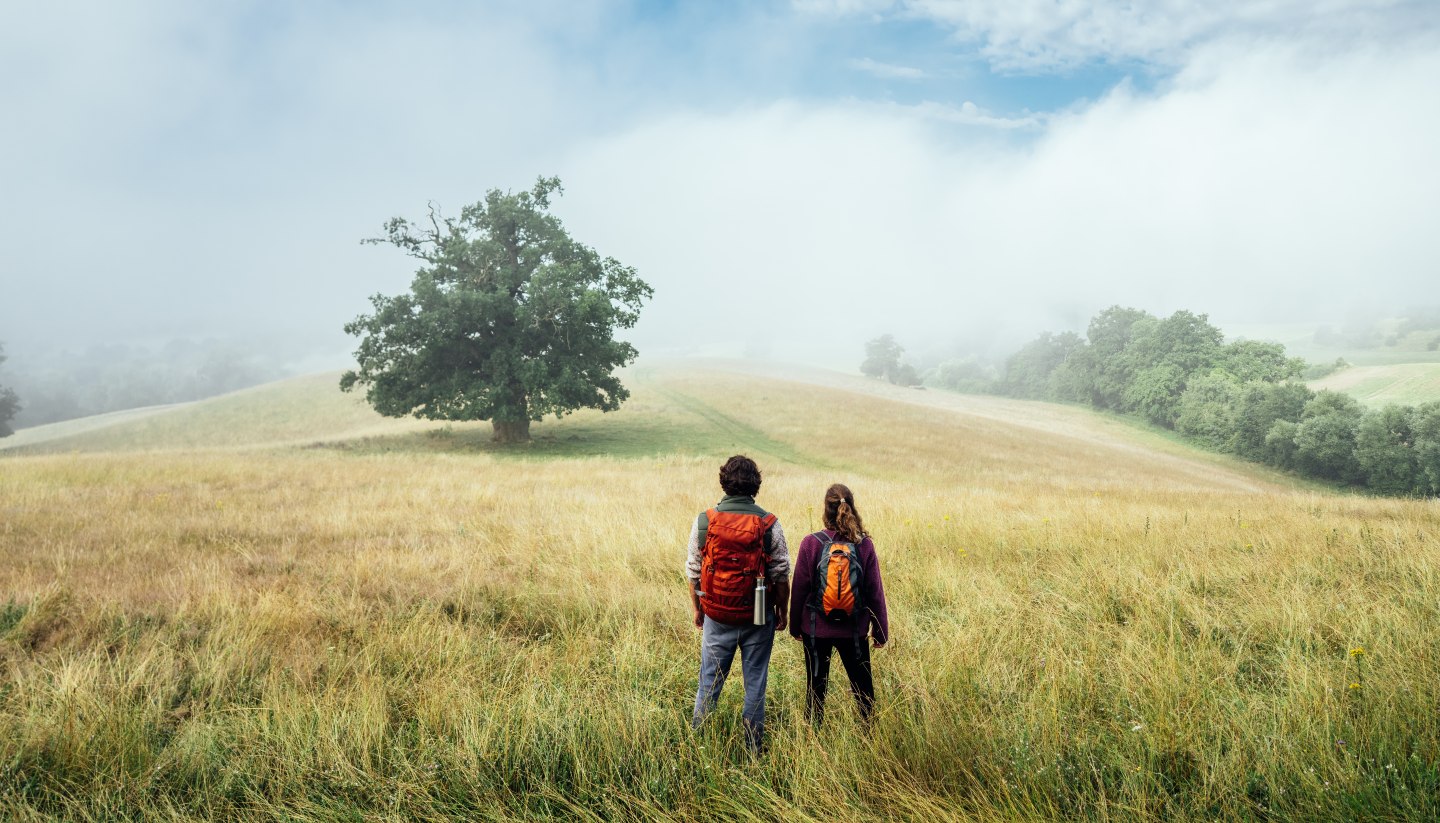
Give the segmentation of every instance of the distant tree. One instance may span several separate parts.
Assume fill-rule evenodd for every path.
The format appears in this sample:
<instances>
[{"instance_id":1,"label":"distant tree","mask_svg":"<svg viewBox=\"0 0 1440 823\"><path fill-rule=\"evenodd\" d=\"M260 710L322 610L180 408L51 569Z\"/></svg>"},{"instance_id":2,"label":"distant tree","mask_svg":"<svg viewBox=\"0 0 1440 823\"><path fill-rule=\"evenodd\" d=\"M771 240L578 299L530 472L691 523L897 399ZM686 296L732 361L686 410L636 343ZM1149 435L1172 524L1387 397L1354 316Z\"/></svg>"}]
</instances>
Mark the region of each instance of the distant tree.
<instances>
[{"instance_id":1,"label":"distant tree","mask_svg":"<svg viewBox=\"0 0 1440 823\"><path fill-rule=\"evenodd\" d=\"M1192 378L1179 399L1174 429L1218 450L1231 450L1237 427L1236 416L1243 390L1241 383L1227 371L1215 368L1206 374Z\"/></svg>"},{"instance_id":2,"label":"distant tree","mask_svg":"<svg viewBox=\"0 0 1440 823\"><path fill-rule=\"evenodd\" d=\"M1085 341L1073 332L1054 334L1045 332L1006 360L1002 392L1011 396L1036 399L1073 399L1068 397L1058 397L1055 375L1073 357L1085 347Z\"/></svg>"},{"instance_id":3,"label":"distant tree","mask_svg":"<svg viewBox=\"0 0 1440 823\"><path fill-rule=\"evenodd\" d=\"M1440 402L1431 402L1416 407L1413 412L1412 422L1414 438L1414 449L1420 474L1419 493L1425 495L1440 495Z\"/></svg>"},{"instance_id":4,"label":"distant tree","mask_svg":"<svg viewBox=\"0 0 1440 823\"><path fill-rule=\"evenodd\" d=\"M889 377L890 382L900 386L908 387L921 385L922 381L915 367L908 363L902 363Z\"/></svg>"},{"instance_id":5,"label":"distant tree","mask_svg":"<svg viewBox=\"0 0 1440 823\"><path fill-rule=\"evenodd\" d=\"M10 422L20 410L19 398L12 389L0 385L0 438L9 436L14 433L10 426ZM3 344L0 344L0 364L4 363L6 359L3 348Z\"/></svg>"},{"instance_id":6,"label":"distant tree","mask_svg":"<svg viewBox=\"0 0 1440 823\"><path fill-rule=\"evenodd\" d=\"M1277 421L1287 421L1293 426L1299 421L1306 406L1316 394L1303 384L1294 382L1266 383L1257 381L1245 385L1238 400L1234 416L1235 427L1230 446L1236 454L1276 465L1289 466L1282 460L1293 452L1293 444L1277 453L1269 434Z\"/></svg>"},{"instance_id":7,"label":"distant tree","mask_svg":"<svg viewBox=\"0 0 1440 823\"><path fill-rule=\"evenodd\" d=\"M939 387L953 391L969 393L982 393L990 390L994 381L992 371L972 357L944 361L934 371L928 381Z\"/></svg>"},{"instance_id":8,"label":"distant tree","mask_svg":"<svg viewBox=\"0 0 1440 823\"><path fill-rule=\"evenodd\" d=\"M1424 476L1415 447L1415 410L1410 407L1391 405L1379 411L1364 415L1357 427L1355 437L1355 457L1368 487L1385 494L1400 495L1423 493Z\"/></svg>"},{"instance_id":9,"label":"distant tree","mask_svg":"<svg viewBox=\"0 0 1440 823\"><path fill-rule=\"evenodd\" d=\"M1306 406L1295 432L1296 460L1298 467L1311 475L1351 483L1360 483L1364 478L1355 457L1355 435L1364 413L1358 402L1346 395L1326 390L1318 393Z\"/></svg>"},{"instance_id":10,"label":"distant tree","mask_svg":"<svg viewBox=\"0 0 1440 823\"><path fill-rule=\"evenodd\" d=\"M904 350L890 333L866 342L865 347L865 357L860 366L861 373L870 377L887 379L894 383L900 368L900 357Z\"/></svg>"},{"instance_id":11,"label":"distant tree","mask_svg":"<svg viewBox=\"0 0 1440 823\"><path fill-rule=\"evenodd\" d=\"M1137 371L1133 374L1122 395L1124 410L1137 412L1158 425L1173 428L1178 411L1179 400L1186 386L1186 374L1176 365L1169 363L1160 363Z\"/></svg>"},{"instance_id":12,"label":"distant tree","mask_svg":"<svg viewBox=\"0 0 1440 823\"><path fill-rule=\"evenodd\" d=\"M1307 380L1313 380L1321 378L1350 367L1350 363L1341 357L1330 363L1308 364L1300 376Z\"/></svg>"},{"instance_id":13,"label":"distant tree","mask_svg":"<svg viewBox=\"0 0 1440 823\"><path fill-rule=\"evenodd\" d=\"M1136 324L1155 317L1142 310L1117 306L1105 309L1092 318L1087 329L1087 346L1077 352L1073 361L1080 375L1078 382L1088 392L1090 401L1096 408L1121 409L1125 406L1122 398L1133 372L1133 364L1122 356L1132 341Z\"/></svg>"},{"instance_id":14,"label":"distant tree","mask_svg":"<svg viewBox=\"0 0 1440 823\"><path fill-rule=\"evenodd\" d=\"M1245 340L1231 343L1222 347L1218 365L1242 383L1257 381L1275 383L1299 377L1307 366L1302 358L1287 357L1283 344L1271 342Z\"/></svg>"},{"instance_id":15,"label":"distant tree","mask_svg":"<svg viewBox=\"0 0 1440 823\"><path fill-rule=\"evenodd\" d=\"M365 242L391 244L423 262L407 295L371 297L374 312L346 324L345 331L361 338L356 354L359 369L342 375L341 389L367 386L366 398L380 414L443 420L490 420L497 442L528 441L530 423L552 413L559 416L584 407L613 411L630 395L612 371L637 357L633 345L614 339L615 329L631 328L653 290L630 268L573 240L549 209L552 195L563 192L558 178L540 178L531 190L518 193L489 190L484 200L462 209L458 219L444 218L432 207L425 227L395 217L386 224L386 236Z\"/></svg>"},{"instance_id":16,"label":"distant tree","mask_svg":"<svg viewBox=\"0 0 1440 823\"><path fill-rule=\"evenodd\" d=\"M1278 419L1273 422L1265 434L1261 456L1265 463L1287 469L1295 469L1298 463L1296 437L1300 426L1297 422L1286 419Z\"/></svg>"},{"instance_id":17,"label":"distant tree","mask_svg":"<svg viewBox=\"0 0 1440 823\"><path fill-rule=\"evenodd\" d=\"M1132 340L1120 357L1131 377L1121 393L1122 409L1139 412L1157 424L1173 428L1178 411L1179 399L1192 375L1203 373L1218 365L1223 333L1209 322L1206 315L1181 310L1164 319L1142 318L1132 325Z\"/></svg>"}]
</instances>

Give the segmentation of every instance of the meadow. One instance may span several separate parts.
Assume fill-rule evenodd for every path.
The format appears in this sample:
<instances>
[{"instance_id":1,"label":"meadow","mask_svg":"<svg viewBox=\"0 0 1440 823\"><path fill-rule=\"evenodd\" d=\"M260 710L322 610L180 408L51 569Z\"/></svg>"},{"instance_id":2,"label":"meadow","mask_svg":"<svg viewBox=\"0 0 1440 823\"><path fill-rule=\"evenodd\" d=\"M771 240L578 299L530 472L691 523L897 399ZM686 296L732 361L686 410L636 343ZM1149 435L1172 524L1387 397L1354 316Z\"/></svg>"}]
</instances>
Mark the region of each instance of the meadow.
<instances>
[{"instance_id":1,"label":"meadow","mask_svg":"<svg viewBox=\"0 0 1440 823\"><path fill-rule=\"evenodd\" d=\"M1390 365L1358 366L1347 368L1309 384L1315 390L1329 389L1350 395L1367 407L1378 408L1393 404L1415 406L1440 400L1440 363L1411 362Z\"/></svg>"},{"instance_id":2,"label":"meadow","mask_svg":"<svg viewBox=\"0 0 1440 823\"><path fill-rule=\"evenodd\" d=\"M1391 820L1440 818L1440 504L1339 494L1072 407L906 390L843 376L674 366L637 367L626 377L635 397L616 414L583 413L537 425L531 447L494 447L487 426L381 420L324 377L292 381L97 428L30 434L0 454L0 819L365 820L515 819L760 820ZM751 760L740 739L738 675L727 687L714 723L694 734L688 726L699 652L683 579L684 541L695 513L715 501L718 463L737 451L755 457L766 474L759 502L777 513L794 543L814 527L825 486L849 483L880 552L895 637L874 655L879 714L868 736L856 727L838 663L825 725L804 724L800 644L781 636L771 665L769 753Z\"/></svg>"}]
</instances>

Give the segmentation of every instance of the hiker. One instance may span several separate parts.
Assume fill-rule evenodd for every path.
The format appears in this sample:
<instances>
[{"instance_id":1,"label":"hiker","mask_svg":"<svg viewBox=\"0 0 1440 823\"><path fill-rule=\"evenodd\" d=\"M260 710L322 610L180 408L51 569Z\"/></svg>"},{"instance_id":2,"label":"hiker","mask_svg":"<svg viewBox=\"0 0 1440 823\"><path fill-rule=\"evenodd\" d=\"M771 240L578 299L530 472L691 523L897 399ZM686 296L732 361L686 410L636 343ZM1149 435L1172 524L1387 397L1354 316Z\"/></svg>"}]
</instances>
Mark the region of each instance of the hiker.
<instances>
[{"instance_id":1,"label":"hiker","mask_svg":"<svg viewBox=\"0 0 1440 823\"><path fill-rule=\"evenodd\" d=\"M768 668L775 632L786 629L790 560L784 532L776 517L757 506L754 499L761 485L761 473L754 460L736 454L720 468L719 481L725 496L712 508L698 515L690 534L686 567L695 625L702 630L700 672L693 717L696 728L715 707L737 649L740 653L745 695L742 715L748 748L758 755L763 745Z\"/></svg>"},{"instance_id":2,"label":"hiker","mask_svg":"<svg viewBox=\"0 0 1440 823\"><path fill-rule=\"evenodd\" d=\"M829 487L824 498L823 530L805 537L798 550L790 605L791 635L803 642L807 671L806 716L814 725L822 722L832 651L838 652L857 702L862 722L868 725L875 699L869 640L872 634L878 650L889 640L888 616L878 560L873 541L865 530L850 488L838 483Z\"/></svg>"}]
</instances>

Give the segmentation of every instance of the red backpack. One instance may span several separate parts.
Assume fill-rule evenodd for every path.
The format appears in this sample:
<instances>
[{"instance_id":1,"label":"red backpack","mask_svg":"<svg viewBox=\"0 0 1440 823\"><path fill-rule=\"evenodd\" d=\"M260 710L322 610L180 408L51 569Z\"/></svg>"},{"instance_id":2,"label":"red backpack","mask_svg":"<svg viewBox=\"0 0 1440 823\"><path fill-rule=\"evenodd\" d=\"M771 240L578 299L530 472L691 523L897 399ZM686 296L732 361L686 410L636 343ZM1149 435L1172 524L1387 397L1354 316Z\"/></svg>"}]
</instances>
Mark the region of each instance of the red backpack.
<instances>
[{"instance_id":1,"label":"red backpack","mask_svg":"<svg viewBox=\"0 0 1440 823\"><path fill-rule=\"evenodd\" d=\"M706 512L708 522L702 553L702 564L700 582L700 601L704 614L714 620L729 624L749 624L753 621L754 593L757 578L765 577L769 554L769 531L778 519L772 514L761 515L747 512L721 512L713 508Z\"/></svg>"}]
</instances>

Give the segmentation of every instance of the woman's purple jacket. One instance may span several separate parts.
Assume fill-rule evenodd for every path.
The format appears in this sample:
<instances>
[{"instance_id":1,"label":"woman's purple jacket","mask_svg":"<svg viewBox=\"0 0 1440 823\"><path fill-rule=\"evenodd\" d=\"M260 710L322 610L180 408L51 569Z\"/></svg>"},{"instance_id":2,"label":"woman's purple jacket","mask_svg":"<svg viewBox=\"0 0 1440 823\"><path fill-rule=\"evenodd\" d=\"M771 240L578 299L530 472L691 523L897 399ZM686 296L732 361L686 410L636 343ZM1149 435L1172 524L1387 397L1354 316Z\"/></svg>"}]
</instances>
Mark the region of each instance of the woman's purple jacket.
<instances>
[{"instance_id":1,"label":"woman's purple jacket","mask_svg":"<svg viewBox=\"0 0 1440 823\"><path fill-rule=\"evenodd\" d=\"M793 569L789 618L789 628L791 635L798 639L804 634L816 637L839 639L872 634L878 644L886 642L889 636L888 615L878 560L872 539L866 536L856 549L862 569L861 596L862 611L848 623L832 623L817 614L808 606L816 585L823 585L823 581L816 581L817 567L820 558L821 542L815 534L809 534L801 542ZM825 534L833 538L836 532L825 530Z\"/></svg>"}]
</instances>

